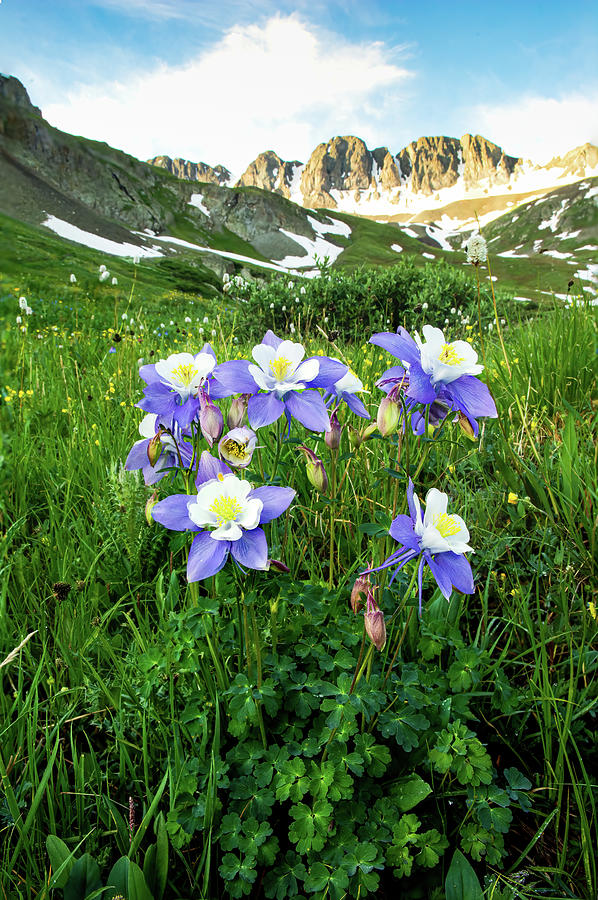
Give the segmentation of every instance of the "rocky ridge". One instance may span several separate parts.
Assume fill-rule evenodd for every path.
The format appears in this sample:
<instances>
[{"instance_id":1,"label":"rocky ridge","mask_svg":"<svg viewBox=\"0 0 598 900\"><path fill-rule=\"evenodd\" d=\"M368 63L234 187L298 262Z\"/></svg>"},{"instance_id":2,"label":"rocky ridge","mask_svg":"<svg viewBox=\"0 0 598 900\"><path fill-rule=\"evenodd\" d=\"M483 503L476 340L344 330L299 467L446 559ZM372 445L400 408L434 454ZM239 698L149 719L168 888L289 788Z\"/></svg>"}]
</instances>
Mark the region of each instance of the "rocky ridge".
<instances>
[{"instance_id":1,"label":"rocky ridge","mask_svg":"<svg viewBox=\"0 0 598 900\"><path fill-rule=\"evenodd\" d=\"M213 167L203 162L196 163L180 158L171 158L167 156L158 156L146 161L152 165L165 169L171 174L181 179L221 185L228 185L231 180L231 172L221 164Z\"/></svg>"}]
</instances>

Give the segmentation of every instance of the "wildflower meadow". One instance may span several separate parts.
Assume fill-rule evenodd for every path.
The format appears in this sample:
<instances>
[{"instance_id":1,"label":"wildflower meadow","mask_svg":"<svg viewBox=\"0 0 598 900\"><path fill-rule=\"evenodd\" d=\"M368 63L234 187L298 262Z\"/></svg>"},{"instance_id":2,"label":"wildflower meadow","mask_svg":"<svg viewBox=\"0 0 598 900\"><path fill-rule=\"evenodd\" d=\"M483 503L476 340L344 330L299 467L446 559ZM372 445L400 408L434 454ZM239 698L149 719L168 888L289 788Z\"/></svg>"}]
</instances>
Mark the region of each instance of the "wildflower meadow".
<instances>
[{"instance_id":1,"label":"wildflower meadow","mask_svg":"<svg viewBox=\"0 0 598 900\"><path fill-rule=\"evenodd\" d=\"M598 488L597 309L576 296L532 310L493 290L483 237L471 242L468 267L459 272L441 264L338 271L323 264L318 278L279 276L259 282L226 275L221 295L209 300L186 293L146 297L137 284L138 261L116 279L103 262L95 276L67 268L61 285L0 281L1 394L0 779L0 898L215 900L219 898L389 898L453 900L596 897L598 892L596 794L597 687L596 536Z\"/></svg>"}]
</instances>

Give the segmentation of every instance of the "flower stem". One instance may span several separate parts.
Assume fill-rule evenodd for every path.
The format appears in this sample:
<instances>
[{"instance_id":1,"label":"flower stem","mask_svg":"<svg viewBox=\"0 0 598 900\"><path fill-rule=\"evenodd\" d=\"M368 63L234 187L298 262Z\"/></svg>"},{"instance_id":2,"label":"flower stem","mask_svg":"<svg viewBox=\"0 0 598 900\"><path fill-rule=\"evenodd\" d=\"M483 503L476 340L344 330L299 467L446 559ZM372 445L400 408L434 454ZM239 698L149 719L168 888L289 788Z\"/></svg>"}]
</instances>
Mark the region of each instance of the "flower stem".
<instances>
[{"instance_id":1,"label":"flower stem","mask_svg":"<svg viewBox=\"0 0 598 900\"><path fill-rule=\"evenodd\" d=\"M330 483L330 515L329 538L329 588L332 590L334 582L334 563L335 541L335 510L336 488L336 451L332 451L331 456L331 465L330 470L331 474Z\"/></svg>"}]
</instances>

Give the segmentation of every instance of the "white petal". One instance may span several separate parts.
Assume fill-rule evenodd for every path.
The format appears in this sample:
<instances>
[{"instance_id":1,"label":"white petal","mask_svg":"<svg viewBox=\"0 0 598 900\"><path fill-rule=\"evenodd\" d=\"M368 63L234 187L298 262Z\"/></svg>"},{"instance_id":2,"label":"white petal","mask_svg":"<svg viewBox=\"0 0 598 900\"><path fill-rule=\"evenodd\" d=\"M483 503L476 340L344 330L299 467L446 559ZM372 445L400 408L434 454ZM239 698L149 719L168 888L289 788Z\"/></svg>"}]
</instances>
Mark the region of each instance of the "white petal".
<instances>
[{"instance_id":1,"label":"white petal","mask_svg":"<svg viewBox=\"0 0 598 900\"><path fill-rule=\"evenodd\" d=\"M246 505L242 512L237 517L236 522L246 530L251 530L258 526L263 506L263 502L257 498L254 498L246 501Z\"/></svg>"},{"instance_id":2,"label":"white petal","mask_svg":"<svg viewBox=\"0 0 598 900\"><path fill-rule=\"evenodd\" d=\"M142 437L150 439L154 437L156 433L156 427L157 414L153 413L147 413L139 424L139 432Z\"/></svg>"},{"instance_id":3,"label":"white petal","mask_svg":"<svg viewBox=\"0 0 598 900\"><path fill-rule=\"evenodd\" d=\"M276 351L273 348L266 344L260 344L253 347L252 354L253 358L262 370L266 373L270 371L270 364L276 355Z\"/></svg>"},{"instance_id":4,"label":"white petal","mask_svg":"<svg viewBox=\"0 0 598 900\"><path fill-rule=\"evenodd\" d=\"M235 541L240 539L243 533L239 525L232 521L228 521L223 524L210 533L210 537L215 540L226 541Z\"/></svg>"},{"instance_id":5,"label":"white petal","mask_svg":"<svg viewBox=\"0 0 598 900\"><path fill-rule=\"evenodd\" d=\"M271 391L276 383L276 379L258 366L253 364L249 364L248 369L249 373L254 379L257 386L263 390Z\"/></svg>"},{"instance_id":6,"label":"white petal","mask_svg":"<svg viewBox=\"0 0 598 900\"><path fill-rule=\"evenodd\" d=\"M451 548L446 538L445 539L434 526L425 526L420 545L422 549L427 549L432 553L448 552Z\"/></svg>"},{"instance_id":7,"label":"white petal","mask_svg":"<svg viewBox=\"0 0 598 900\"><path fill-rule=\"evenodd\" d=\"M316 359L311 359L302 363L297 369L292 378L286 379L296 383L300 381L307 382L312 381L319 374L319 361Z\"/></svg>"},{"instance_id":8,"label":"white petal","mask_svg":"<svg viewBox=\"0 0 598 900\"><path fill-rule=\"evenodd\" d=\"M212 372L216 364L214 357L207 353L201 352L194 357L194 363L198 370L199 376L203 379Z\"/></svg>"},{"instance_id":9,"label":"white petal","mask_svg":"<svg viewBox=\"0 0 598 900\"><path fill-rule=\"evenodd\" d=\"M334 384L334 388L337 394L344 393L348 393L352 394L363 390L363 384L360 379L349 370Z\"/></svg>"},{"instance_id":10,"label":"white petal","mask_svg":"<svg viewBox=\"0 0 598 900\"><path fill-rule=\"evenodd\" d=\"M435 488L431 488L426 495L426 505L424 519L424 527L432 526L434 521L439 515L446 514L448 502L448 495Z\"/></svg>"},{"instance_id":11,"label":"white petal","mask_svg":"<svg viewBox=\"0 0 598 900\"><path fill-rule=\"evenodd\" d=\"M279 346L276 352L276 357L278 358L283 357L289 360L289 362L293 364L293 372L305 356L305 348L299 343L293 342L289 340L284 340Z\"/></svg>"},{"instance_id":12,"label":"white petal","mask_svg":"<svg viewBox=\"0 0 598 900\"><path fill-rule=\"evenodd\" d=\"M421 504L419 498L415 492L413 495L413 502L415 507L416 513L416 518L414 524L414 530L417 536L422 537L424 530L423 519L421 509Z\"/></svg>"}]
</instances>

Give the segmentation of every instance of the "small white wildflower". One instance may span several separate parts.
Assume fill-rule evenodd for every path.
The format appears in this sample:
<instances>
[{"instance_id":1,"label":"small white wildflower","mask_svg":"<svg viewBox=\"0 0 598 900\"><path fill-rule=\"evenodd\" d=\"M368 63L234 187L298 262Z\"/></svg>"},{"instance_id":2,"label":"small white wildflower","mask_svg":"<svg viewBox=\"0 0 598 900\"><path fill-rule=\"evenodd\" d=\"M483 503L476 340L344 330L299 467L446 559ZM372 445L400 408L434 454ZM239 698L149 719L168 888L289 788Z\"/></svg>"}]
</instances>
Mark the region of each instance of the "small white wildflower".
<instances>
[{"instance_id":1,"label":"small white wildflower","mask_svg":"<svg viewBox=\"0 0 598 900\"><path fill-rule=\"evenodd\" d=\"M449 324L449 318L445 318L444 323L445 325Z\"/></svg>"},{"instance_id":2,"label":"small white wildflower","mask_svg":"<svg viewBox=\"0 0 598 900\"><path fill-rule=\"evenodd\" d=\"M503 318L500 319L500 324L503 325L507 324L506 323L506 320Z\"/></svg>"},{"instance_id":3,"label":"small white wildflower","mask_svg":"<svg viewBox=\"0 0 598 900\"><path fill-rule=\"evenodd\" d=\"M173 320L172 321L171 319L169 324L172 326L174 326L174 324L175 324Z\"/></svg>"},{"instance_id":4,"label":"small white wildflower","mask_svg":"<svg viewBox=\"0 0 598 900\"><path fill-rule=\"evenodd\" d=\"M239 275L238 275L233 279L235 284L235 285L239 287L243 287L245 283L243 278Z\"/></svg>"},{"instance_id":5,"label":"small white wildflower","mask_svg":"<svg viewBox=\"0 0 598 900\"><path fill-rule=\"evenodd\" d=\"M456 308L454 307L453 306L450 310L451 315L455 315L456 313Z\"/></svg>"},{"instance_id":6,"label":"small white wildflower","mask_svg":"<svg viewBox=\"0 0 598 900\"><path fill-rule=\"evenodd\" d=\"M489 332L493 330L493 324L494 323L490 322L487 327L487 329Z\"/></svg>"},{"instance_id":7,"label":"small white wildflower","mask_svg":"<svg viewBox=\"0 0 598 900\"><path fill-rule=\"evenodd\" d=\"M283 312L286 312L286 305L283 305L281 309L282 309Z\"/></svg>"},{"instance_id":8,"label":"small white wildflower","mask_svg":"<svg viewBox=\"0 0 598 900\"><path fill-rule=\"evenodd\" d=\"M293 281L289 281L287 287L288 285L288 289L291 290L294 288L294 283Z\"/></svg>"},{"instance_id":9,"label":"small white wildflower","mask_svg":"<svg viewBox=\"0 0 598 900\"><path fill-rule=\"evenodd\" d=\"M204 325L205 324L208 324L209 320L208 315L204 316L202 321Z\"/></svg>"},{"instance_id":10,"label":"small white wildflower","mask_svg":"<svg viewBox=\"0 0 598 900\"><path fill-rule=\"evenodd\" d=\"M100 272L99 277L99 281L101 282L105 282L110 276L110 272L107 270L105 270Z\"/></svg>"},{"instance_id":11,"label":"small white wildflower","mask_svg":"<svg viewBox=\"0 0 598 900\"><path fill-rule=\"evenodd\" d=\"M191 317L187 316L184 318L184 322L187 323L191 323L192 321Z\"/></svg>"},{"instance_id":12,"label":"small white wildflower","mask_svg":"<svg viewBox=\"0 0 598 900\"><path fill-rule=\"evenodd\" d=\"M18 302L19 306L19 308L23 310L26 309L26 308L28 304L26 298L22 296L23 297L20 297Z\"/></svg>"},{"instance_id":13,"label":"small white wildflower","mask_svg":"<svg viewBox=\"0 0 598 900\"><path fill-rule=\"evenodd\" d=\"M108 270L106 266L102 264L99 268L99 272L102 273Z\"/></svg>"},{"instance_id":14,"label":"small white wildflower","mask_svg":"<svg viewBox=\"0 0 598 900\"><path fill-rule=\"evenodd\" d=\"M198 332L199 334L203 334L204 332L204 331L203 327L199 327Z\"/></svg>"},{"instance_id":15,"label":"small white wildflower","mask_svg":"<svg viewBox=\"0 0 598 900\"><path fill-rule=\"evenodd\" d=\"M121 319L124 321L126 321L128 318L128 316L126 312L125 312L121 315Z\"/></svg>"},{"instance_id":16,"label":"small white wildflower","mask_svg":"<svg viewBox=\"0 0 598 900\"><path fill-rule=\"evenodd\" d=\"M225 282L223 285L223 292L228 293L230 290L232 286L231 282Z\"/></svg>"},{"instance_id":17,"label":"small white wildflower","mask_svg":"<svg viewBox=\"0 0 598 900\"><path fill-rule=\"evenodd\" d=\"M233 338L233 342L236 343L238 343L238 337L234 336Z\"/></svg>"},{"instance_id":18,"label":"small white wildflower","mask_svg":"<svg viewBox=\"0 0 598 900\"><path fill-rule=\"evenodd\" d=\"M425 310L427 310L429 308L429 304L426 302L425 301L422 305L422 309Z\"/></svg>"},{"instance_id":19,"label":"small white wildflower","mask_svg":"<svg viewBox=\"0 0 598 900\"><path fill-rule=\"evenodd\" d=\"M291 333L295 333L295 327L293 323L290 323L290 331Z\"/></svg>"},{"instance_id":20,"label":"small white wildflower","mask_svg":"<svg viewBox=\"0 0 598 900\"><path fill-rule=\"evenodd\" d=\"M32 315L33 311L31 307L30 306L26 306L25 311L26 315L28 316Z\"/></svg>"},{"instance_id":21,"label":"small white wildflower","mask_svg":"<svg viewBox=\"0 0 598 900\"><path fill-rule=\"evenodd\" d=\"M76 277L72 272L70 275L70 283L76 283L77 281Z\"/></svg>"},{"instance_id":22,"label":"small white wildflower","mask_svg":"<svg viewBox=\"0 0 598 900\"><path fill-rule=\"evenodd\" d=\"M114 286L118 284L118 279L115 277L113 277L111 281L111 284Z\"/></svg>"},{"instance_id":23,"label":"small white wildflower","mask_svg":"<svg viewBox=\"0 0 598 900\"><path fill-rule=\"evenodd\" d=\"M139 365L143 365L144 359L143 357L139 357L137 362L138 362Z\"/></svg>"},{"instance_id":24,"label":"small white wildflower","mask_svg":"<svg viewBox=\"0 0 598 900\"><path fill-rule=\"evenodd\" d=\"M467 259L468 262L475 266L485 262L487 259L487 243L480 233L473 233L466 245Z\"/></svg>"},{"instance_id":25,"label":"small white wildflower","mask_svg":"<svg viewBox=\"0 0 598 900\"><path fill-rule=\"evenodd\" d=\"M306 293L306 289L305 286L301 286L300 290L300 294L304 295Z\"/></svg>"},{"instance_id":26,"label":"small white wildflower","mask_svg":"<svg viewBox=\"0 0 598 900\"><path fill-rule=\"evenodd\" d=\"M228 284L230 281L230 276L229 274L225 272L222 279L223 283L224 284Z\"/></svg>"},{"instance_id":27,"label":"small white wildflower","mask_svg":"<svg viewBox=\"0 0 598 900\"><path fill-rule=\"evenodd\" d=\"M140 259L139 255L135 255L133 258L133 261L134 265L138 265L140 261Z\"/></svg>"},{"instance_id":28,"label":"small white wildflower","mask_svg":"<svg viewBox=\"0 0 598 900\"><path fill-rule=\"evenodd\" d=\"M298 297L295 298L295 303L299 303L300 302Z\"/></svg>"},{"instance_id":29,"label":"small white wildflower","mask_svg":"<svg viewBox=\"0 0 598 900\"><path fill-rule=\"evenodd\" d=\"M165 324L163 323L159 323L159 327L160 329L164 329L165 328Z\"/></svg>"},{"instance_id":30,"label":"small white wildflower","mask_svg":"<svg viewBox=\"0 0 598 900\"><path fill-rule=\"evenodd\" d=\"M274 309L274 303L271 303L269 308L272 309Z\"/></svg>"},{"instance_id":31,"label":"small white wildflower","mask_svg":"<svg viewBox=\"0 0 598 900\"><path fill-rule=\"evenodd\" d=\"M143 331L144 330L144 326L145 325L141 324L139 325L139 329Z\"/></svg>"},{"instance_id":32,"label":"small white wildflower","mask_svg":"<svg viewBox=\"0 0 598 900\"><path fill-rule=\"evenodd\" d=\"M19 314L17 317L16 315L16 324L21 324L22 322L22 318Z\"/></svg>"},{"instance_id":33,"label":"small white wildflower","mask_svg":"<svg viewBox=\"0 0 598 900\"><path fill-rule=\"evenodd\" d=\"M327 324L329 320L329 317L327 316L325 317L324 318L324 323Z\"/></svg>"},{"instance_id":34,"label":"small white wildflower","mask_svg":"<svg viewBox=\"0 0 598 900\"><path fill-rule=\"evenodd\" d=\"M212 329L211 333L214 338L217 334L217 333L216 329Z\"/></svg>"}]
</instances>

